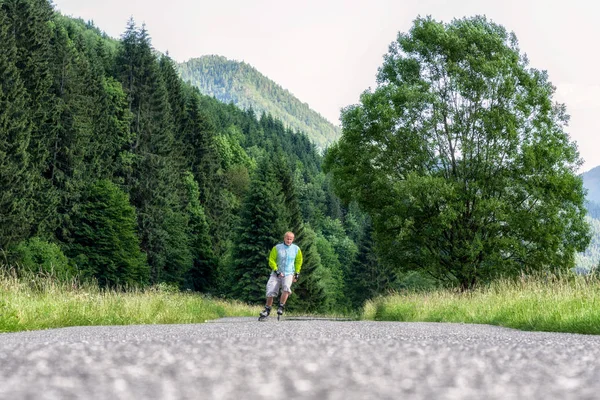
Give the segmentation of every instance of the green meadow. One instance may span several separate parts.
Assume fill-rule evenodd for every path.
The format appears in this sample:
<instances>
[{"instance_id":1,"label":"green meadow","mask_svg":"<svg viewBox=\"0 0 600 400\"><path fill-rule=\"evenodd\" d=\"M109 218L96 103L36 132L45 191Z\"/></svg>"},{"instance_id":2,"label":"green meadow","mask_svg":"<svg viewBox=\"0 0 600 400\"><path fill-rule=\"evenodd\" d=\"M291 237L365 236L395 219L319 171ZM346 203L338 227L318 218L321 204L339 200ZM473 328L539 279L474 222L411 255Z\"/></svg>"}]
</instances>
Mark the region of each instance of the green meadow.
<instances>
[{"instance_id":1,"label":"green meadow","mask_svg":"<svg viewBox=\"0 0 600 400\"><path fill-rule=\"evenodd\" d=\"M364 320L387 321L416 321L489 324L524 330L600 334L600 280L570 277L545 277L539 276L512 280L502 280L468 292L460 292L450 289L415 292L408 291L395 293L373 299L366 303L359 318ZM167 286L156 286L142 290L102 290L91 284L81 284L76 281L64 282L42 277L18 278L6 274L0 277L0 332L11 332L75 326L97 325L174 324L201 323L222 317L257 316L261 308L234 301L212 298L195 293L180 292Z\"/></svg>"},{"instance_id":2,"label":"green meadow","mask_svg":"<svg viewBox=\"0 0 600 400\"><path fill-rule=\"evenodd\" d=\"M73 326L105 325L156 324L172 324L201 323L207 320L233 316L257 316L261 309L238 302L213 299L194 293L179 292L167 286L156 286L143 290L118 291L114 290L102 290L91 284L80 284L76 281L62 282L47 278L20 279L6 275L0 277L0 332L11 332Z\"/></svg>"},{"instance_id":3,"label":"green meadow","mask_svg":"<svg viewBox=\"0 0 600 400\"><path fill-rule=\"evenodd\" d=\"M487 286L467 292L459 292L455 290L439 290L427 292L411 292L397 293L371 300L366 303L363 313L363 319L383 321L419 321L488 324L533 331L569 332L587 334L600 334L600 281L594 278L558 276L523 277L519 280L499 280Z\"/></svg>"}]
</instances>

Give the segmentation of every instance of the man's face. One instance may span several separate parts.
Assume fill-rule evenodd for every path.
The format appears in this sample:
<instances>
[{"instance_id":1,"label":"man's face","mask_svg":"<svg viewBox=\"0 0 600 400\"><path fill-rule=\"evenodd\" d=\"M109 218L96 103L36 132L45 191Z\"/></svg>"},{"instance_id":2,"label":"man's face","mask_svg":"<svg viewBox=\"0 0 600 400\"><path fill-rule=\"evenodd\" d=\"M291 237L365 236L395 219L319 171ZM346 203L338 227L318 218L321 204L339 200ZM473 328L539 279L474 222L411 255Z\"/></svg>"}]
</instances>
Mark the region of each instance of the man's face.
<instances>
[{"instance_id":1,"label":"man's face","mask_svg":"<svg viewBox=\"0 0 600 400\"><path fill-rule=\"evenodd\" d=\"M290 245L291 245L294 239L294 235L292 234L286 234L284 237L284 243L289 246Z\"/></svg>"}]
</instances>

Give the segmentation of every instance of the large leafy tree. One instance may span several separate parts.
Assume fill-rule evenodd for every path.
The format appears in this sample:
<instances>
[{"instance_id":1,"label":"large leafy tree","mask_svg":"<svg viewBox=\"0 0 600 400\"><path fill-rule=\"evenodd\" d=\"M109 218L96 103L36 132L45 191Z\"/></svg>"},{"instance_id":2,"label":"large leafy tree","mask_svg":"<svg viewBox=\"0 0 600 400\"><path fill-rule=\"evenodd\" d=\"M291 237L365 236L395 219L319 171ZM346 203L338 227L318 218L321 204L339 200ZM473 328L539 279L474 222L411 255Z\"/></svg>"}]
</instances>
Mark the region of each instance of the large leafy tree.
<instances>
[{"instance_id":1,"label":"large leafy tree","mask_svg":"<svg viewBox=\"0 0 600 400\"><path fill-rule=\"evenodd\" d=\"M401 33L391 45L378 74L378 88L363 93L359 104L347 107L342 114L343 137L327 155L326 166L334 174L336 191L347 201L355 198L372 217L376 236L387 260L404 269L422 269L440 279L459 284L464 289L472 288L479 281L528 269L572 266L575 252L584 249L590 239L584 217L582 181L576 174L580 161L576 146L565 131L568 120L565 107L553 101L554 90L546 73L529 67L526 57L520 53L515 35L482 16L441 23L429 18L417 18L408 34Z\"/></svg>"}]
</instances>

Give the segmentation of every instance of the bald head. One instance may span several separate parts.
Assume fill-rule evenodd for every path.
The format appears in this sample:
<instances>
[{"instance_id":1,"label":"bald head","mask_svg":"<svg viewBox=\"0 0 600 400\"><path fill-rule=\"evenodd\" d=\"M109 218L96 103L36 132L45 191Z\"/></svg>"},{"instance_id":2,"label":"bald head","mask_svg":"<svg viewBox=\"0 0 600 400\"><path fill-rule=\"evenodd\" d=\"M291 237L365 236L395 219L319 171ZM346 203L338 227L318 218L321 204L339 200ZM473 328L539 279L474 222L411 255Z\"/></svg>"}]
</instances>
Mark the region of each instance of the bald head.
<instances>
[{"instance_id":1,"label":"bald head","mask_svg":"<svg viewBox=\"0 0 600 400\"><path fill-rule=\"evenodd\" d=\"M284 234L284 243L288 246L292 244L294 240L295 236L293 232L289 231Z\"/></svg>"}]
</instances>

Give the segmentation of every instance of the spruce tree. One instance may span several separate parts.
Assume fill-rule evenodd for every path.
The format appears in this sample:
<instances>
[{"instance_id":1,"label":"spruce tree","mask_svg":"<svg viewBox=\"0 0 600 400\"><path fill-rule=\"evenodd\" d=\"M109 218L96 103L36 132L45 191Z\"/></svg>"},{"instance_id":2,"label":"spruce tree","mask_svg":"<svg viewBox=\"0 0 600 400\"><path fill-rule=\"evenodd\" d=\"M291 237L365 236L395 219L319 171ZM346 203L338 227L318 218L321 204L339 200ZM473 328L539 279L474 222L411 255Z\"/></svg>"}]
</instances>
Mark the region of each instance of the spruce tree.
<instances>
[{"instance_id":1,"label":"spruce tree","mask_svg":"<svg viewBox=\"0 0 600 400\"><path fill-rule=\"evenodd\" d=\"M78 271L82 276L95 278L101 286L142 286L148 283L150 277L145 255L140 250L140 243L136 233L136 218L135 209L130 205L128 195L108 180L101 180L87 188L77 211L74 215L74 227L71 238L71 243L67 245L67 255L76 263Z\"/></svg>"},{"instance_id":2,"label":"spruce tree","mask_svg":"<svg viewBox=\"0 0 600 400\"><path fill-rule=\"evenodd\" d=\"M58 123L56 101L52 88L54 78L51 70L52 50L51 46L52 34L51 27L54 13L51 3L46 0L2 0L0 7L6 12L8 29L13 38L17 50L15 63L27 94L27 108L32 122L31 139L28 144L29 159L35 171L31 178L34 186L35 204L32 210L32 233L44 236L51 235L57 224L57 213L58 197L49 180L50 172L48 167L52 139Z\"/></svg>"},{"instance_id":3,"label":"spruce tree","mask_svg":"<svg viewBox=\"0 0 600 400\"><path fill-rule=\"evenodd\" d=\"M394 278L392 274L383 267L375 252L375 243L373 237L373 228L371 222L367 221L363 234L357 244L358 248L358 253L356 259L349 267L346 279L348 290L348 295L354 309L359 309L364 305L365 301L383 293L390 288Z\"/></svg>"},{"instance_id":4,"label":"spruce tree","mask_svg":"<svg viewBox=\"0 0 600 400\"><path fill-rule=\"evenodd\" d=\"M195 89L188 89L186 96L186 103L183 128L183 141L187 168L191 170L199 186L200 192L200 201L205 211L207 220L210 228L211 238L215 255L221 259L226 250L228 241L232 231L231 226L235 224L232 213L232 204L226 191L227 183L226 177L221 167L221 159L216 147L215 139L217 128L208 108L201 104L199 92Z\"/></svg>"},{"instance_id":5,"label":"spruce tree","mask_svg":"<svg viewBox=\"0 0 600 400\"><path fill-rule=\"evenodd\" d=\"M186 286L194 290L203 292L215 289L215 280L217 271L216 260L213 252L209 229L203 208L200 203L199 196L200 195L198 185L194 178L192 173L187 172L185 176L185 182L187 190L188 200L186 210L189 215L189 229L187 233L191 238L191 248L193 259L193 265L186 275Z\"/></svg>"},{"instance_id":6,"label":"spruce tree","mask_svg":"<svg viewBox=\"0 0 600 400\"><path fill-rule=\"evenodd\" d=\"M85 42L79 49L82 62L86 64L84 69L85 73L84 81L85 91L84 104L90 119L90 124L93 131L88 144L89 149L85 153L86 175L102 179L106 178L120 183L131 166L132 156L131 150L132 136L130 129L131 115L128 105L128 99L121 83L112 76L115 66L114 54L110 49L105 38L98 36L94 36ZM77 38L79 43L83 41L80 33Z\"/></svg>"},{"instance_id":7,"label":"spruce tree","mask_svg":"<svg viewBox=\"0 0 600 400\"><path fill-rule=\"evenodd\" d=\"M51 68L55 79L52 86L56 107L56 123L50 143L50 156L47 163L48 179L58 197L58 205L56 211L56 237L64 241L72 229L71 220L72 209L76 209L82 192L93 168L88 162L87 153L93 150L90 145L94 132L93 121L96 105L93 101L95 95L89 91L91 73L89 63L79 47L83 46L79 32L70 29L69 20L57 19L53 25L52 56Z\"/></svg>"},{"instance_id":8,"label":"spruce tree","mask_svg":"<svg viewBox=\"0 0 600 400\"><path fill-rule=\"evenodd\" d=\"M96 75L90 84L94 94L93 100L96 105L93 110L93 134L89 144L90 148L86 155L86 164L88 168L88 174L95 177L112 179L116 182L121 182L130 170L133 156L131 146L133 139L129 127L131 119L131 114L128 108L127 97L120 82L111 77L106 77L102 75Z\"/></svg>"},{"instance_id":9,"label":"spruce tree","mask_svg":"<svg viewBox=\"0 0 600 400\"><path fill-rule=\"evenodd\" d=\"M6 251L9 246L27 237L30 229L32 210L33 182L34 175L30 166L27 150L30 141L32 125L29 118L28 99L14 61L16 57L17 49L8 25L5 11L0 8L0 188L0 252Z\"/></svg>"},{"instance_id":10,"label":"spruce tree","mask_svg":"<svg viewBox=\"0 0 600 400\"><path fill-rule=\"evenodd\" d=\"M259 303L265 300L265 285L271 270L268 264L268 256L273 246L281 241L285 230L283 223L283 198L280 186L276 180L275 172L271 161L266 156L260 163L252 178L250 189L243 203L239 227L234 238L233 257L234 268L232 274L232 296L240 300L251 303Z\"/></svg>"},{"instance_id":11,"label":"spruce tree","mask_svg":"<svg viewBox=\"0 0 600 400\"><path fill-rule=\"evenodd\" d=\"M303 255L303 263L299 280L293 286L294 295L290 296L288 306L289 310L315 311L324 309L327 302L324 289L319 279L319 271L322 267L320 257L316 248L314 232L305 229L297 194L290 167L282 153L278 153L276 159L277 177L282 189L283 197L283 203L285 207L287 227L295 234L295 244L299 246Z\"/></svg>"},{"instance_id":12,"label":"spruce tree","mask_svg":"<svg viewBox=\"0 0 600 400\"><path fill-rule=\"evenodd\" d=\"M185 110L186 102L182 82L177 73L174 61L169 57L168 53L160 57L159 66L160 64L160 71L167 90L169 103L176 137L181 138L183 134L184 129L186 109Z\"/></svg>"},{"instance_id":13,"label":"spruce tree","mask_svg":"<svg viewBox=\"0 0 600 400\"><path fill-rule=\"evenodd\" d=\"M122 40L117 60L117 72L127 94L132 117L130 127L133 137L131 149L132 155L132 166L125 178L125 186L130 194L132 203L138 211L142 248L146 251L151 269L151 282L171 282L182 285L187 271L193 265L189 238L186 234L189 219L184 207L185 190L177 161L179 157L177 147L168 95L148 33L144 27L138 30L131 19Z\"/></svg>"}]
</instances>

